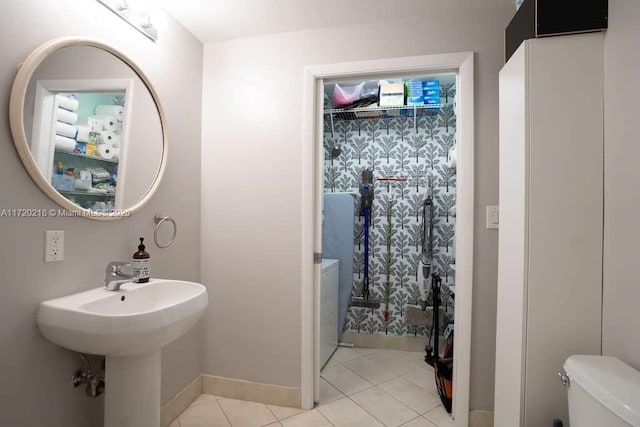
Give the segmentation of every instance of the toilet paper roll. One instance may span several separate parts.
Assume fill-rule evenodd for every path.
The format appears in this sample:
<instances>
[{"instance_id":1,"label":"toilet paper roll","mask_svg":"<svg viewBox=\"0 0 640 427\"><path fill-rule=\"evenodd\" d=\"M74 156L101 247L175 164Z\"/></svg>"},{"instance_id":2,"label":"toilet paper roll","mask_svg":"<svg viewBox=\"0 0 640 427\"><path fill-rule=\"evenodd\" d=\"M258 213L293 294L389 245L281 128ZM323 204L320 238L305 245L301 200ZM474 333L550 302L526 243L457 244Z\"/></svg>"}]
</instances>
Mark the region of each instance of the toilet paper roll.
<instances>
[{"instance_id":1,"label":"toilet paper roll","mask_svg":"<svg viewBox=\"0 0 640 427\"><path fill-rule=\"evenodd\" d=\"M57 122L58 121L63 122L68 124L73 125L77 123L78 117L76 113L61 108L57 108L56 115Z\"/></svg>"},{"instance_id":2,"label":"toilet paper roll","mask_svg":"<svg viewBox=\"0 0 640 427\"><path fill-rule=\"evenodd\" d=\"M96 116L91 116L92 119L99 120L102 122L102 130L114 131L115 132L117 130L119 121L113 116L108 116L94 115Z\"/></svg>"},{"instance_id":3,"label":"toilet paper roll","mask_svg":"<svg viewBox=\"0 0 640 427\"><path fill-rule=\"evenodd\" d=\"M121 148L112 146L113 160L119 160L120 153L120 149Z\"/></svg>"},{"instance_id":4,"label":"toilet paper roll","mask_svg":"<svg viewBox=\"0 0 640 427\"><path fill-rule=\"evenodd\" d=\"M91 127L87 125L81 125L77 126L77 131L76 140L79 142L83 142L85 143L89 141L89 134L91 131Z\"/></svg>"},{"instance_id":5,"label":"toilet paper roll","mask_svg":"<svg viewBox=\"0 0 640 427\"><path fill-rule=\"evenodd\" d=\"M55 130L56 135L58 135L74 139L76 138L78 132L77 128L69 124L57 121L56 123Z\"/></svg>"},{"instance_id":6,"label":"toilet paper roll","mask_svg":"<svg viewBox=\"0 0 640 427\"><path fill-rule=\"evenodd\" d=\"M112 146L118 143L120 138L115 132L109 131L103 131L100 136L100 143Z\"/></svg>"},{"instance_id":7,"label":"toilet paper roll","mask_svg":"<svg viewBox=\"0 0 640 427\"><path fill-rule=\"evenodd\" d=\"M56 135L54 143L56 150L66 152L74 152L76 145L76 141L73 139L64 136Z\"/></svg>"},{"instance_id":8,"label":"toilet paper roll","mask_svg":"<svg viewBox=\"0 0 640 427\"><path fill-rule=\"evenodd\" d=\"M123 121L124 115L124 109L122 106L114 105L97 105L94 111L94 114L100 116L110 116L114 117L119 121Z\"/></svg>"},{"instance_id":9,"label":"toilet paper roll","mask_svg":"<svg viewBox=\"0 0 640 427\"><path fill-rule=\"evenodd\" d=\"M79 105L79 99L69 97L61 94L57 94L56 99L58 103L58 106L66 110L73 112L77 112Z\"/></svg>"},{"instance_id":10,"label":"toilet paper roll","mask_svg":"<svg viewBox=\"0 0 640 427\"><path fill-rule=\"evenodd\" d=\"M95 117L89 117L88 120L88 125L90 129L91 132L99 134L103 131L103 120Z\"/></svg>"},{"instance_id":11,"label":"toilet paper roll","mask_svg":"<svg viewBox=\"0 0 640 427\"><path fill-rule=\"evenodd\" d=\"M97 148L97 153L98 157L105 159L113 159L114 156L113 151L113 147L107 144L99 144Z\"/></svg>"}]
</instances>

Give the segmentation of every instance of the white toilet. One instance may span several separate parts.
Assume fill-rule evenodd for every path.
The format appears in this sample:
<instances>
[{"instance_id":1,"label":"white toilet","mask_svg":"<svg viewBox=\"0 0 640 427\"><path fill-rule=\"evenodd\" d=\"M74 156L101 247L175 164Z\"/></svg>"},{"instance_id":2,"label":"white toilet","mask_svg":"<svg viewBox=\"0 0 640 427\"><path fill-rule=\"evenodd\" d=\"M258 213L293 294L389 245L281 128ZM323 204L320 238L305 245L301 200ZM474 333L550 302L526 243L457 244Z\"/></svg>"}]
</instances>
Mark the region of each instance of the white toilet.
<instances>
[{"instance_id":1,"label":"white toilet","mask_svg":"<svg viewBox=\"0 0 640 427\"><path fill-rule=\"evenodd\" d=\"M565 375L561 375L564 384L568 386L568 399L570 427L640 427L640 372L614 357L606 356L589 356L575 355L569 357L564 364Z\"/></svg>"}]
</instances>

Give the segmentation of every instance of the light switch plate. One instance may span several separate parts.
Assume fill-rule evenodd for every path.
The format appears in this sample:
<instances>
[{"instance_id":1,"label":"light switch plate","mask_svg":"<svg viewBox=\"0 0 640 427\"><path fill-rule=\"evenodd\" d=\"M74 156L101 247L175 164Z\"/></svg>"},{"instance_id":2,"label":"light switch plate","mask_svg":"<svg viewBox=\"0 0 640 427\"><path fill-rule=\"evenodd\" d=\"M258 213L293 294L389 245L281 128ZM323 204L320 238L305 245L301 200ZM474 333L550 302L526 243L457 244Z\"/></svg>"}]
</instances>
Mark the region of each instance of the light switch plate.
<instances>
[{"instance_id":1,"label":"light switch plate","mask_svg":"<svg viewBox=\"0 0 640 427\"><path fill-rule=\"evenodd\" d=\"M499 229L499 206L486 206L486 229Z\"/></svg>"}]
</instances>

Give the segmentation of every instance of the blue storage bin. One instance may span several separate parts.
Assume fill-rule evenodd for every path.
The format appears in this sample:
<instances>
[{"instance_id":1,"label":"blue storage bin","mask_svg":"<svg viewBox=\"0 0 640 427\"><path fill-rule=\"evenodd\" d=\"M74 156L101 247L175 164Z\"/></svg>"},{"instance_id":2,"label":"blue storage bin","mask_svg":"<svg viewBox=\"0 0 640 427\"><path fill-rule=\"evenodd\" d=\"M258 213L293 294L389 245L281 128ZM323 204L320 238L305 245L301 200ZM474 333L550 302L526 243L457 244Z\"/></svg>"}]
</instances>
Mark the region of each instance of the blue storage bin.
<instances>
[{"instance_id":1,"label":"blue storage bin","mask_svg":"<svg viewBox=\"0 0 640 427\"><path fill-rule=\"evenodd\" d=\"M54 174L52 177L51 183L54 188L60 191L72 191L74 183L74 177L72 176Z\"/></svg>"}]
</instances>

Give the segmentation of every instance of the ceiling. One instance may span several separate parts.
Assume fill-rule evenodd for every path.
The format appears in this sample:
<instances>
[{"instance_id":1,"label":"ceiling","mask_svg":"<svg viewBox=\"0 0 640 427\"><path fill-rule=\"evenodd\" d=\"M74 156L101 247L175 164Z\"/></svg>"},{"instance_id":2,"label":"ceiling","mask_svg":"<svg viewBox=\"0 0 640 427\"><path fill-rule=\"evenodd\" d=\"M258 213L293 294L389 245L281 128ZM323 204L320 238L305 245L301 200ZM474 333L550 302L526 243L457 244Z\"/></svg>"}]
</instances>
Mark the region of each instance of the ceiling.
<instances>
[{"instance_id":1,"label":"ceiling","mask_svg":"<svg viewBox=\"0 0 640 427\"><path fill-rule=\"evenodd\" d=\"M381 21L397 20L450 11L477 11L500 7L511 7L515 11L514 0L319 0L153 0L173 16L203 43L284 32L362 24Z\"/></svg>"}]
</instances>

